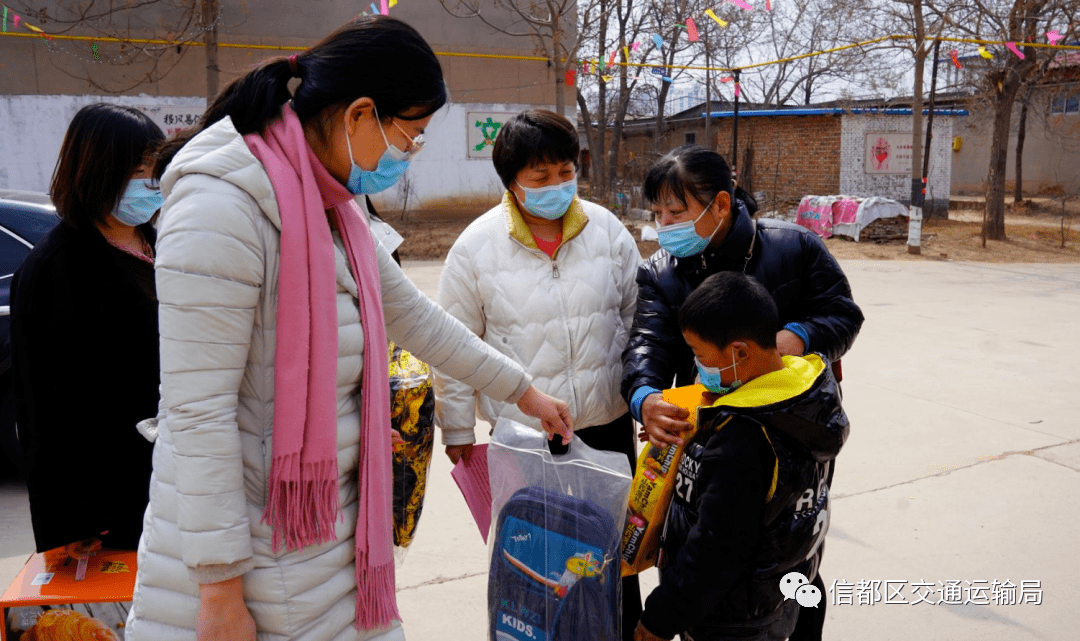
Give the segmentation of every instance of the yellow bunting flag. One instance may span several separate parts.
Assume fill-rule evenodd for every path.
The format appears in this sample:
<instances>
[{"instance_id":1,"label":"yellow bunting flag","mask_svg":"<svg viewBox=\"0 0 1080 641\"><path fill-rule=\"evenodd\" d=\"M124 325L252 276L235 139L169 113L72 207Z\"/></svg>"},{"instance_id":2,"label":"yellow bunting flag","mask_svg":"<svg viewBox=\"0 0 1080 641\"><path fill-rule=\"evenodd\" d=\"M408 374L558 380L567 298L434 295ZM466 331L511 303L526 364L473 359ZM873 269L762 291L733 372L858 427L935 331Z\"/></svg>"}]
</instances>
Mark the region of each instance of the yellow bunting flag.
<instances>
[{"instance_id":1,"label":"yellow bunting flag","mask_svg":"<svg viewBox=\"0 0 1080 641\"><path fill-rule=\"evenodd\" d=\"M722 27L727 27L728 23L718 17L712 9L705 10L706 15L718 23Z\"/></svg>"}]
</instances>

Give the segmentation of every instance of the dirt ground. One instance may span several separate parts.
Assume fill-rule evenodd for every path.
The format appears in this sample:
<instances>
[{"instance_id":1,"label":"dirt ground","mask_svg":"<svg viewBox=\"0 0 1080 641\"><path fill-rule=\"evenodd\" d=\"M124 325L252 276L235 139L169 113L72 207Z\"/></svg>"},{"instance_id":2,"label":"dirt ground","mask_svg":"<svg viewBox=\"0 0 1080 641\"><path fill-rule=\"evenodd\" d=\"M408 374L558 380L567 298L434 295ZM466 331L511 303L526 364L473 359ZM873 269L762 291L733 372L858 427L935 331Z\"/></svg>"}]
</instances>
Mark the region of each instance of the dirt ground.
<instances>
[{"instance_id":1,"label":"dirt ground","mask_svg":"<svg viewBox=\"0 0 1080 641\"><path fill-rule=\"evenodd\" d=\"M951 211L948 219L929 219L923 224L921 254L909 254L904 239L882 244L870 242L857 242L841 237L828 238L825 243L834 256L843 259L947 260L998 263L1063 263L1080 262L1080 207L1072 206L1066 218L1064 234L1061 225L1060 206L1036 205L1017 208L1011 206L1006 218L1007 241L987 241L985 249L980 238L982 211L969 210ZM426 221L387 220L406 238L400 251L403 260L442 260L457 237L468 224L469 220L440 222ZM637 245L645 258L658 249L657 243L639 241ZM640 238L640 222L627 222L636 238Z\"/></svg>"}]
</instances>

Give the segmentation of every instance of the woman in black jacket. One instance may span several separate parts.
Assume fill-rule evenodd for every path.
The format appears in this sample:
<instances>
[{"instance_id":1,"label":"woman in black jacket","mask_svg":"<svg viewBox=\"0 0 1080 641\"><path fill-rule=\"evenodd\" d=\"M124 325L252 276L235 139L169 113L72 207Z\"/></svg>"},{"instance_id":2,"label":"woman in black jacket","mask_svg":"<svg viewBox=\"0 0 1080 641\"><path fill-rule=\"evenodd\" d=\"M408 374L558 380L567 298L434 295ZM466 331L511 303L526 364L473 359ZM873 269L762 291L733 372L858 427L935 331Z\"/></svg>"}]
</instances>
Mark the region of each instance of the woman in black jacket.
<instances>
[{"instance_id":1,"label":"woman in black jacket","mask_svg":"<svg viewBox=\"0 0 1080 641\"><path fill-rule=\"evenodd\" d=\"M686 410L662 401L661 389L695 383L694 354L682 338L677 319L679 308L690 293L710 275L723 271L741 271L753 277L770 292L778 308L777 344L781 355L801 355L811 351L821 354L829 363L837 360L851 347L864 319L854 300L846 277L821 240L808 230L786 222L752 219L753 200L741 190L733 188L730 169L719 154L698 146L685 144L659 159L647 174L643 192L656 215L661 249L639 268L637 279L639 290L635 317L623 358L624 372L622 391L635 418L645 426L640 437L659 447L682 442L678 434L689 428ZM791 639L819 639L824 607L801 621ZM812 581L825 593L820 576Z\"/></svg>"},{"instance_id":2,"label":"woman in black jacket","mask_svg":"<svg viewBox=\"0 0 1080 641\"><path fill-rule=\"evenodd\" d=\"M138 421L156 416L159 378L157 306L153 265L155 234L149 221L162 202L155 182L149 179L150 156L165 135L139 110L110 104L93 104L80 109L68 128L51 185L51 196L61 221L32 251L14 276L11 287L11 333L19 434L29 462L28 483L33 528L38 552L66 545L79 552L103 546L125 549L137 547L148 497L152 444L135 429Z\"/></svg>"}]
</instances>

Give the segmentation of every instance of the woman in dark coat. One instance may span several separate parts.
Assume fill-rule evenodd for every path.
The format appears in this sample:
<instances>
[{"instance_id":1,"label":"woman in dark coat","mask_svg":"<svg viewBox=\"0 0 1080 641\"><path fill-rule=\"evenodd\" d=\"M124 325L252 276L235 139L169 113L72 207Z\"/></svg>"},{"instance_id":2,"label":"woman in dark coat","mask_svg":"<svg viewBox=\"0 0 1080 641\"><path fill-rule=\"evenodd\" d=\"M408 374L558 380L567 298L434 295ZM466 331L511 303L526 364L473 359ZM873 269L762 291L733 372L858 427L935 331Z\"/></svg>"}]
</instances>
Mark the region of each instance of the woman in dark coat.
<instances>
[{"instance_id":1,"label":"woman in dark coat","mask_svg":"<svg viewBox=\"0 0 1080 641\"><path fill-rule=\"evenodd\" d=\"M766 286L780 313L775 342L781 355L799 356L814 351L833 364L850 348L861 327L864 315L855 303L845 274L819 238L808 230L786 222L754 219L746 204L753 199L733 185L730 169L719 154L699 146L688 145L677 148L657 161L646 176L643 193L656 215L661 250L640 266L637 277L639 290L635 318L623 357L624 372L622 391L635 418L644 425L640 437L659 447L682 442L678 434L689 428L686 410L663 401L660 392L664 387L694 384L694 355L678 328L678 310L689 294L709 276L722 271L741 271ZM805 608L790 641L819 640L824 617L824 602L819 609ZM819 573L810 581L824 593L826 589Z\"/></svg>"},{"instance_id":2,"label":"woman in dark coat","mask_svg":"<svg viewBox=\"0 0 1080 641\"><path fill-rule=\"evenodd\" d=\"M68 128L51 186L51 195L61 222L36 246L14 276L11 287L11 334L19 435L29 461L28 484L33 528L38 552L66 545L80 552L101 546L124 549L136 548L148 499L152 446L136 429L137 422L157 415L159 375L157 307L153 263L155 232L149 221L162 202L155 182L149 179L150 156L165 135L146 115L132 108L95 103L79 110Z\"/></svg>"}]
</instances>

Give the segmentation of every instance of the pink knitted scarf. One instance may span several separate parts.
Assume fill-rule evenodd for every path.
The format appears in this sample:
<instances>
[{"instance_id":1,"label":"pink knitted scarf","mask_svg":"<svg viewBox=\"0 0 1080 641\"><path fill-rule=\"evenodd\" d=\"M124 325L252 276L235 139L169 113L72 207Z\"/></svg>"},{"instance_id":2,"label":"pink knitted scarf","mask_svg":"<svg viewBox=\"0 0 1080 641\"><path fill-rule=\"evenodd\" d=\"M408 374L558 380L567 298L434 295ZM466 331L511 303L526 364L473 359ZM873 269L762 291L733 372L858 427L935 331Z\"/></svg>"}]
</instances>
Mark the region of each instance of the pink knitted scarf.
<instances>
[{"instance_id":1,"label":"pink knitted scarf","mask_svg":"<svg viewBox=\"0 0 1080 641\"><path fill-rule=\"evenodd\" d=\"M266 169L276 197L281 220L275 371L274 425L268 499L262 520L273 527L273 548L299 548L336 540L335 524L342 515L337 495L337 376L338 334L334 245L325 212L331 212L342 240L359 291L359 308L364 336L364 355L361 387L361 425L359 475L359 508L355 534L358 598L355 623L360 630L383 626L400 617L396 603L392 540L392 484L387 345L374 243L366 219L350 192L326 170L306 141L299 119L289 105L283 106L281 119L273 122L262 137L254 133L243 137L249 149Z\"/></svg>"}]
</instances>

